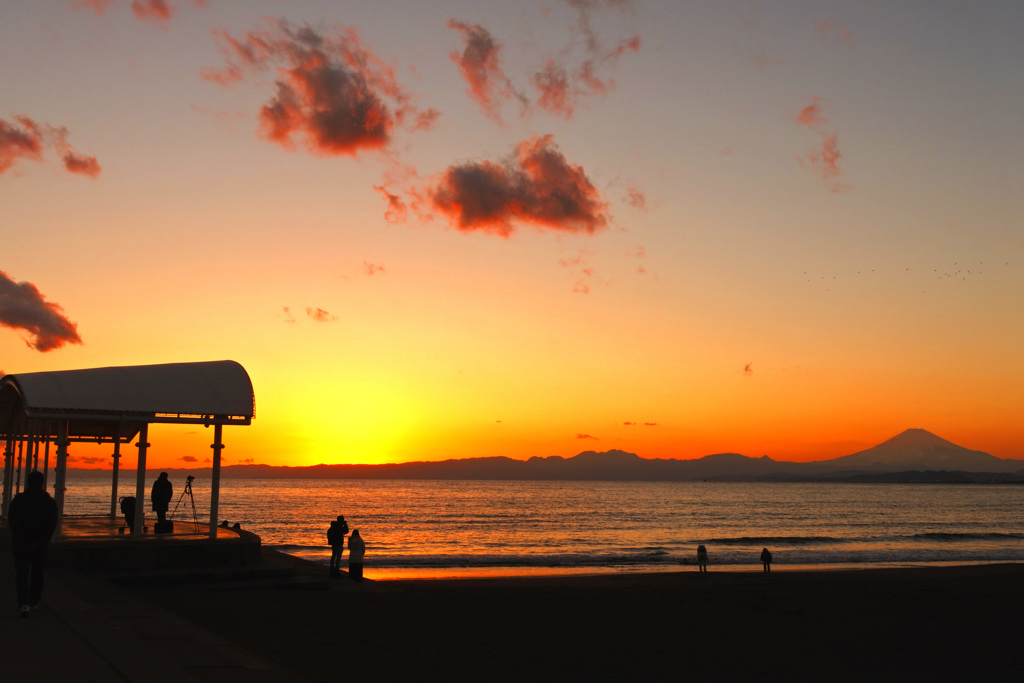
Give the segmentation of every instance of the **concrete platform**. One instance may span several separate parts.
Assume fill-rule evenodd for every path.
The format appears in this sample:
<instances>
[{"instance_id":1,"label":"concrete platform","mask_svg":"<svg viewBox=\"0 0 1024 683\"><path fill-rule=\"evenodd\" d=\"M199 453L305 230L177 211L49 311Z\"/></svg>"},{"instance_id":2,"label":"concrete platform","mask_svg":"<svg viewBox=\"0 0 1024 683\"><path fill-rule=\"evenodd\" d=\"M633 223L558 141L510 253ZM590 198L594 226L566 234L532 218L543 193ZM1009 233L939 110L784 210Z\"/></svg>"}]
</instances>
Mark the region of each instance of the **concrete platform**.
<instances>
[{"instance_id":1,"label":"concrete platform","mask_svg":"<svg viewBox=\"0 0 1024 683\"><path fill-rule=\"evenodd\" d=\"M348 581L328 581L326 567L260 547L258 535L218 528L216 542L208 538L208 526L196 533L191 524L170 535L120 534L120 524L110 518L67 518L52 548L41 605L26 618L20 618L15 598L13 561L6 519L0 523L0 681L48 681L187 683L195 681L276 683L308 680L135 595L127 586L136 585L188 584L190 590L242 590L254 586L311 590L356 590L356 585ZM243 553L213 553L208 548L243 547ZM228 563L196 564L196 558L228 559ZM179 556L177 563L163 564L170 552ZM201 609L202 599L196 599L196 609ZM131 560L119 566L114 560ZM241 556L246 563L232 563Z\"/></svg>"},{"instance_id":2,"label":"concrete platform","mask_svg":"<svg viewBox=\"0 0 1024 683\"><path fill-rule=\"evenodd\" d=\"M187 521L175 520L173 533L165 534L152 533L156 520L146 519L143 532L134 534L124 527L123 519L106 516L65 516L50 548L50 562L55 566L68 566L87 572L149 570L160 568L217 567L239 567L258 564L260 560L260 540L258 536L240 529L216 527L216 538L210 538L210 527L206 524Z\"/></svg>"}]
</instances>

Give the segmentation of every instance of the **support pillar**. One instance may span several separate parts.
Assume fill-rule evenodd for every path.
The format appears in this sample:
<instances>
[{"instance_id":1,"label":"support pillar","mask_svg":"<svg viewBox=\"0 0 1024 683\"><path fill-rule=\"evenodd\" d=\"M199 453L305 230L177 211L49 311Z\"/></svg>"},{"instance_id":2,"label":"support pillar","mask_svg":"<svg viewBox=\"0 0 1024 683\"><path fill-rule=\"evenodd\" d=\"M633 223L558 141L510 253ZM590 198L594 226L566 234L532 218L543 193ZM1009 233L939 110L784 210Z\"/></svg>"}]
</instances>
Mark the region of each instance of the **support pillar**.
<instances>
[{"instance_id":1,"label":"support pillar","mask_svg":"<svg viewBox=\"0 0 1024 683\"><path fill-rule=\"evenodd\" d=\"M63 518L66 483L66 475L69 438L69 424L67 420L61 420L58 425L57 446L57 460L55 469L54 496L57 505L58 521L56 535L60 534Z\"/></svg>"},{"instance_id":2,"label":"support pillar","mask_svg":"<svg viewBox=\"0 0 1024 683\"><path fill-rule=\"evenodd\" d=\"M211 446L213 453L211 493L209 535L211 540L216 539L217 534L219 507L219 495L221 460L221 452L224 447L222 441L222 424L218 423L214 425L214 442Z\"/></svg>"},{"instance_id":3,"label":"support pillar","mask_svg":"<svg viewBox=\"0 0 1024 683\"><path fill-rule=\"evenodd\" d=\"M112 484L110 508L110 517L116 519L118 515L118 503L117 498L119 477L120 441L120 429L114 435L114 448L112 468Z\"/></svg>"},{"instance_id":4,"label":"support pillar","mask_svg":"<svg viewBox=\"0 0 1024 683\"><path fill-rule=\"evenodd\" d=\"M135 512L132 524L132 533L141 533L143 525L144 515L145 491L146 461L147 449L150 444L147 443L148 437L148 423L143 423L139 433L139 441L137 445L139 450L137 470L136 495Z\"/></svg>"}]
</instances>

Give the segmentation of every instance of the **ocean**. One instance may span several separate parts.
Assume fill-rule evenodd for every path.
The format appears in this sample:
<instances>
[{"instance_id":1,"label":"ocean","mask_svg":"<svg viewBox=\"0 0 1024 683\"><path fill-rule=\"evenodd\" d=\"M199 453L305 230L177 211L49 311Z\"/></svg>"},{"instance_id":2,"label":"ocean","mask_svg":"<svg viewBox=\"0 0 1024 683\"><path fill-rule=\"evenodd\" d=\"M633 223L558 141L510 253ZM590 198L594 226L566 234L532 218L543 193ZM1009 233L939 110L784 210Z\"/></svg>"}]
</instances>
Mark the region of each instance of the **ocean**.
<instances>
[{"instance_id":1,"label":"ocean","mask_svg":"<svg viewBox=\"0 0 1024 683\"><path fill-rule=\"evenodd\" d=\"M345 514L351 529L359 529L367 544L365 576L376 579L617 572L673 571L695 566L697 544L708 546L710 570L758 570L761 547L772 550L775 567L832 568L1024 561L1024 485L906 484L517 481L461 481L223 479L219 518L258 534L265 546L327 565L326 528L338 514ZM110 485L107 480L69 480L64 514L102 515L109 511ZM181 493L184 482L174 480L175 492L171 505L177 525L192 522L192 502ZM192 488L199 522L208 522L210 482L197 477ZM118 495L134 495L134 482L122 481Z\"/></svg>"}]
</instances>

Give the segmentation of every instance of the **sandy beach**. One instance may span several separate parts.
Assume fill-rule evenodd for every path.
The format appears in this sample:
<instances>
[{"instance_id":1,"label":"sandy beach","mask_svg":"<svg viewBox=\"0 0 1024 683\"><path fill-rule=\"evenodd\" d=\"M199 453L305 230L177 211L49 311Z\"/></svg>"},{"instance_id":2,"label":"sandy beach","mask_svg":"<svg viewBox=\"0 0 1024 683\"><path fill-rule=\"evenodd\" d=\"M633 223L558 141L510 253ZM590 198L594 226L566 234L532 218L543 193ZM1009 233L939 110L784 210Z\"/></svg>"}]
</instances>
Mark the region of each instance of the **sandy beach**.
<instances>
[{"instance_id":1,"label":"sandy beach","mask_svg":"<svg viewBox=\"0 0 1024 683\"><path fill-rule=\"evenodd\" d=\"M1020 675L1015 628L1024 599L1024 564L801 572L780 566L767 576L759 570L699 573L695 570L654 574L373 582L354 585L345 577L325 590L272 589L204 590L186 586L133 589L137 594L314 681L359 680L370 681L415 680L425 677L464 681L527 680L634 680L712 676L719 679L818 680L1015 680Z\"/></svg>"}]
</instances>

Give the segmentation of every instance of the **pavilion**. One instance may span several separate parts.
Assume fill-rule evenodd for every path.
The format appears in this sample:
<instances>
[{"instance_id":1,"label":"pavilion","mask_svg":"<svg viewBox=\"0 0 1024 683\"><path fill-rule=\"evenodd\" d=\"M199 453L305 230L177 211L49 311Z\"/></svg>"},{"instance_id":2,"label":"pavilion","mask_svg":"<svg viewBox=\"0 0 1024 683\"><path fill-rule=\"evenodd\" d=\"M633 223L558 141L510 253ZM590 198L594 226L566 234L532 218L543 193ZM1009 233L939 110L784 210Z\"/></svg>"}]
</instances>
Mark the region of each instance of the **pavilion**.
<instances>
[{"instance_id":1,"label":"pavilion","mask_svg":"<svg viewBox=\"0 0 1024 683\"><path fill-rule=\"evenodd\" d=\"M120 449L137 437L136 508L130 529L136 534L142 530L146 497L146 463L148 430L151 424L198 424L214 427L209 537L216 540L224 425L249 425L254 417L254 391L246 370L235 361L212 361L11 374L0 377L0 438L4 439L4 475L0 513L6 519L10 502L28 473L34 469L49 470L51 443L55 448L53 489L60 521L63 517L68 447L73 442L112 443L113 450L110 516L116 518Z\"/></svg>"}]
</instances>

